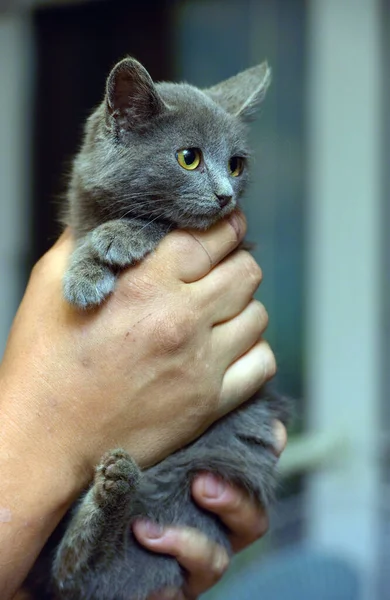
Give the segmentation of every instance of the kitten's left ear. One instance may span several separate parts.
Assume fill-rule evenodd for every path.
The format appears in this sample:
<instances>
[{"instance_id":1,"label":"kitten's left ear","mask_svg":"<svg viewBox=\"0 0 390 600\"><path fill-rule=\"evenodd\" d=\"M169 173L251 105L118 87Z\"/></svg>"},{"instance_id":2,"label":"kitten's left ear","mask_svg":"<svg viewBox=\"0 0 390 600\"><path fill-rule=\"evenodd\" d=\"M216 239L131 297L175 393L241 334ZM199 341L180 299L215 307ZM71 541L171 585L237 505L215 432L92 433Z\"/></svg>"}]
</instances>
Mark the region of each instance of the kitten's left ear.
<instances>
[{"instance_id":1,"label":"kitten's left ear","mask_svg":"<svg viewBox=\"0 0 390 600\"><path fill-rule=\"evenodd\" d=\"M152 79L146 69L136 60L132 58L125 58L114 66L107 80L106 89L106 113L108 118L114 121L119 128L125 130L130 130L145 126L152 118L165 111L166 107L157 90Z\"/></svg>"},{"instance_id":2,"label":"kitten's left ear","mask_svg":"<svg viewBox=\"0 0 390 600\"><path fill-rule=\"evenodd\" d=\"M218 104L229 113L245 120L250 118L264 98L271 81L271 70L266 62L254 67L248 69L204 91L208 95Z\"/></svg>"}]
</instances>

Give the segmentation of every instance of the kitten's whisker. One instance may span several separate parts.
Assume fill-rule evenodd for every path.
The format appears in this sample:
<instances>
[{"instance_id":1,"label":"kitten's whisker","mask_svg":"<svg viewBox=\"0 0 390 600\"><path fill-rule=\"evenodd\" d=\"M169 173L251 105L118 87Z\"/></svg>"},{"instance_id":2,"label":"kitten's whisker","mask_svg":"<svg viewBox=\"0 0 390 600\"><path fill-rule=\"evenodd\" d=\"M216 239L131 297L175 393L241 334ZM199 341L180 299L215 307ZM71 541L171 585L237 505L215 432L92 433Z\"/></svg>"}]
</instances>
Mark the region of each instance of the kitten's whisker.
<instances>
[{"instance_id":1,"label":"kitten's whisker","mask_svg":"<svg viewBox=\"0 0 390 600\"><path fill-rule=\"evenodd\" d=\"M140 231L144 230L146 228L152 223L162 216L161 214L158 214L156 217L149 222L144 225L144 227L142 227Z\"/></svg>"},{"instance_id":2,"label":"kitten's whisker","mask_svg":"<svg viewBox=\"0 0 390 600\"><path fill-rule=\"evenodd\" d=\"M141 218L144 216L154 216L152 215L156 213L156 210L151 210L151 209L140 212L136 210L132 210L130 209L125 213L119 216L119 219L123 219L129 216L129 215L133 215L137 218ZM163 216L163 215L160 210L158 213L157 219L158 217L159 216Z\"/></svg>"}]
</instances>

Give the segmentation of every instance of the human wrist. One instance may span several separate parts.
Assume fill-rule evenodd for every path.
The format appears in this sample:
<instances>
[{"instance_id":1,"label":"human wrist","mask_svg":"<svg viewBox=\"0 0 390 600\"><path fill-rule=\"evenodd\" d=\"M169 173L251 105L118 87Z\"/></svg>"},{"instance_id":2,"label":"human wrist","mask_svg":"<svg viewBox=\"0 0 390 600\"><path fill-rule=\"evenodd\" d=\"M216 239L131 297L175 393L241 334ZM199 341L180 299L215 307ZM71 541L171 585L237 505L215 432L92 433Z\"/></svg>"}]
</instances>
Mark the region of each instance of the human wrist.
<instances>
[{"instance_id":1,"label":"human wrist","mask_svg":"<svg viewBox=\"0 0 390 600\"><path fill-rule=\"evenodd\" d=\"M47 500L51 500L53 510L65 511L77 496L86 484L91 474L86 472L69 454L61 441L61 432L53 428L43 409L37 401L37 394L44 394L43 387L37 385L29 397L27 380L16 382L14 378L7 378L0 364L0 404L2 416L0 424L0 435L2 450L2 456L7 459L3 462L2 467L10 471L16 470L19 484L21 477L29 490L30 498L32 503L39 498L39 494L47 494Z\"/></svg>"},{"instance_id":2,"label":"human wrist","mask_svg":"<svg viewBox=\"0 0 390 600\"><path fill-rule=\"evenodd\" d=\"M50 435L42 436L36 424L39 418L32 410L28 411L24 400L15 387L11 393L9 386L0 375L0 408L2 416L0 423L0 476L2 483L2 493L0 511L0 597L8 600L15 595L51 534L80 492L81 480L75 476L75 471L53 444Z\"/></svg>"}]
</instances>

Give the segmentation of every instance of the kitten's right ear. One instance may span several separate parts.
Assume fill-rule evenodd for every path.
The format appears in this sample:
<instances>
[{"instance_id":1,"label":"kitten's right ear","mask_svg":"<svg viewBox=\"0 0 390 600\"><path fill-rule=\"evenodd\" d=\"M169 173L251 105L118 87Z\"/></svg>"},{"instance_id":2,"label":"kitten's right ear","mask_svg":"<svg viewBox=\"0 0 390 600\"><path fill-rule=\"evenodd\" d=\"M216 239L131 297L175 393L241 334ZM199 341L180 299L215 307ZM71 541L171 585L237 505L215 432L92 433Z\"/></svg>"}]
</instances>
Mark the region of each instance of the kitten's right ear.
<instances>
[{"instance_id":1,"label":"kitten's right ear","mask_svg":"<svg viewBox=\"0 0 390 600\"><path fill-rule=\"evenodd\" d=\"M265 62L254 67L249 68L230 78L204 91L208 95L218 104L229 113L244 120L250 120L264 98L271 81L271 71L267 63Z\"/></svg>"},{"instance_id":2,"label":"kitten's right ear","mask_svg":"<svg viewBox=\"0 0 390 600\"><path fill-rule=\"evenodd\" d=\"M148 72L139 62L132 58L125 58L114 66L107 80L106 89L106 113L108 126L113 124L121 130L130 130L142 128L154 117L166 110L166 106L160 97L154 84Z\"/></svg>"}]
</instances>

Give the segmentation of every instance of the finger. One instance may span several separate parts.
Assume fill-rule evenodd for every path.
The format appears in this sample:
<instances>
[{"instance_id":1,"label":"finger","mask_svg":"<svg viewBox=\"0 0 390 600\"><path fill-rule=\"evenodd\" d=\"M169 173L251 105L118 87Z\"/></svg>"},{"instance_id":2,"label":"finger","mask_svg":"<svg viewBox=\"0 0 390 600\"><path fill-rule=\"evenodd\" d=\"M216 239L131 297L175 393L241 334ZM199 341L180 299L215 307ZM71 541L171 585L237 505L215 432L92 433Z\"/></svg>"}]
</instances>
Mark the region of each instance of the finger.
<instances>
[{"instance_id":1,"label":"finger","mask_svg":"<svg viewBox=\"0 0 390 600\"><path fill-rule=\"evenodd\" d=\"M281 421L275 419L274 424L274 429L273 427L275 441L274 446L274 450L278 457L281 455L285 448L287 443L287 432L286 428Z\"/></svg>"},{"instance_id":2,"label":"finger","mask_svg":"<svg viewBox=\"0 0 390 600\"><path fill-rule=\"evenodd\" d=\"M230 319L237 315L247 306L261 282L262 276L262 271L252 256L247 251L237 250L230 255L207 275L199 281L192 284L191 288L200 306L206 306L210 314L210 320L213 325Z\"/></svg>"},{"instance_id":3,"label":"finger","mask_svg":"<svg viewBox=\"0 0 390 600\"><path fill-rule=\"evenodd\" d=\"M225 549L208 539L204 534L193 528L183 528L169 527L155 530L153 524L146 521L136 521L133 526L133 530L139 542L151 551L173 555L188 573L184 594L186 598L195 598L217 582L221 578L229 563L229 558ZM151 533L156 535L160 537L150 537Z\"/></svg>"},{"instance_id":4,"label":"finger","mask_svg":"<svg viewBox=\"0 0 390 600\"><path fill-rule=\"evenodd\" d=\"M190 283L200 279L210 272L212 268L235 249L243 238L246 231L246 222L242 213L235 211L226 219L218 223L206 231L176 231L164 238L155 254L159 259L167 257L167 265L171 265L173 273L181 280L186 283Z\"/></svg>"},{"instance_id":5,"label":"finger","mask_svg":"<svg viewBox=\"0 0 390 600\"><path fill-rule=\"evenodd\" d=\"M264 306L258 300L252 300L240 314L227 322L214 326L212 331L213 339L213 344L216 360L220 360L224 361L226 367L228 367L252 348L258 342L265 330L268 323L268 315Z\"/></svg>"},{"instance_id":6,"label":"finger","mask_svg":"<svg viewBox=\"0 0 390 600\"><path fill-rule=\"evenodd\" d=\"M245 492L225 482L215 474L206 473L198 476L194 481L192 489L194 498L200 506L218 515L231 532L230 539L233 549L236 553L264 535L268 528L268 518L266 510L261 506Z\"/></svg>"},{"instance_id":7,"label":"finger","mask_svg":"<svg viewBox=\"0 0 390 600\"><path fill-rule=\"evenodd\" d=\"M220 401L220 416L230 411L253 396L255 392L259 390L261 386L275 374L276 370L276 364L274 355L269 345L265 340L261 339L252 348L229 367L226 371L223 380Z\"/></svg>"}]
</instances>

